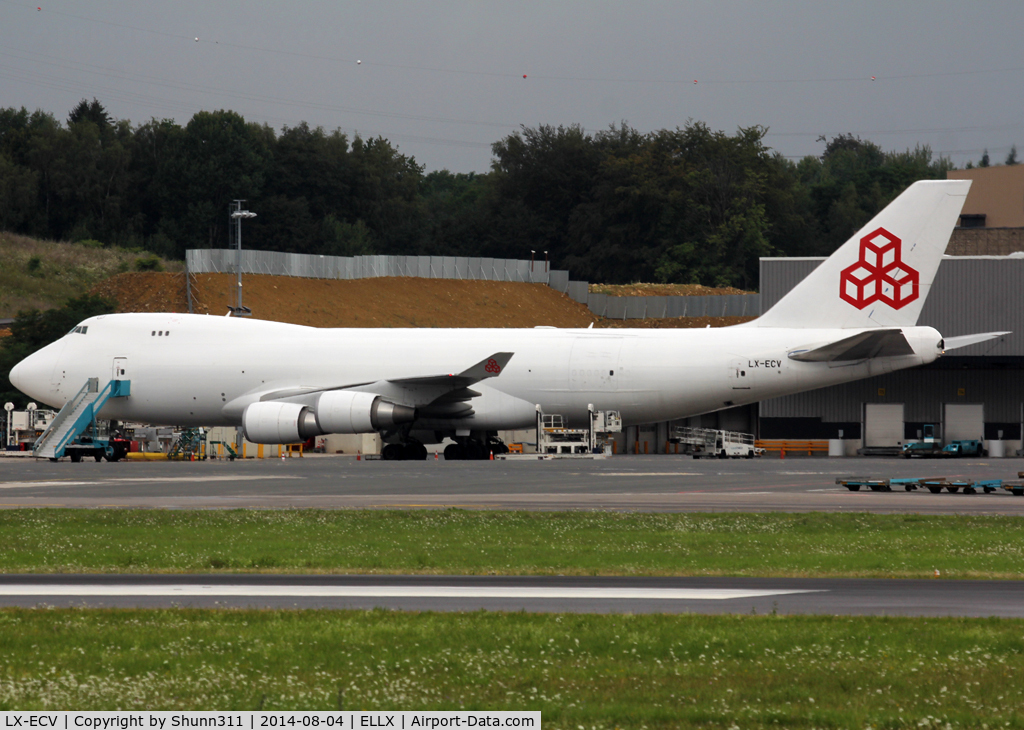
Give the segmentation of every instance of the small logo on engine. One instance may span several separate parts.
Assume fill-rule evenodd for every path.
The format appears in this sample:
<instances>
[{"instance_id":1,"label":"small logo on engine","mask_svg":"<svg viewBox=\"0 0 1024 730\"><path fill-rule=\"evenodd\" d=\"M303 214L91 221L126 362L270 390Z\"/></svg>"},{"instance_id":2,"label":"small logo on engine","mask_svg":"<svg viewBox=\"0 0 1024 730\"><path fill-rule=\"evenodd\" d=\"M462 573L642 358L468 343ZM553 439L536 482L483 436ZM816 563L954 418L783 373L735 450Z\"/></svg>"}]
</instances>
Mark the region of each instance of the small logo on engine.
<instances>
[{"instance_id":1,"label":"small logo on engine","mask_svg":"<svg viewBox=\"0 0 1024 730\"><path fill-rule=\"evenodd\" d=\"M491 357L487 362L485 366L485 372L497 374L501 372L501 368L495 359Z\"/></svg>"},{"instance_id":2,"label":"small logo on engine","mask_svg":"<svg viewBox=\"0 0 1024 730\"><path fill-rule=\"evenodd\" d=\"M841 271L840 286L840 298L859 309L863 309L877 300L899 310L919 297L919 272L901 261L901 239L883 228L879 228L860 239L859 261Z\"/></svg>"}]
</instances>

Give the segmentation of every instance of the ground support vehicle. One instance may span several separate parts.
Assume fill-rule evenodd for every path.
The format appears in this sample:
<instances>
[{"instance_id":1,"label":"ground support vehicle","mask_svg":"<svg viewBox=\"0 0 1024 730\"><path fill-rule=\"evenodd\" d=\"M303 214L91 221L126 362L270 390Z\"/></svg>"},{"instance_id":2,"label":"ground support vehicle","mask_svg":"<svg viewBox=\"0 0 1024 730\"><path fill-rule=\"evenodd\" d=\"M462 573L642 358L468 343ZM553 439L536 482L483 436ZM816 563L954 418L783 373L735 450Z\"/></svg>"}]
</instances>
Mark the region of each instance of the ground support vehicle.
<instances>
[{"instance_id":1,"label":"ground support vehicle","mask_svg":"<svg viewBox=\"0 0 1024 730\"><path fill-rule=\"evenodd\" d=\"M956 440L946 445L941 452L941 456L946 457L988 456L981 440Z\"/></svg>"},{"instance_id":2,"label":"ground support vehicle","mask_svg":"<svg viewBox=\"0 0 1024 730\"><path fill-rule=\"evenodd\" d=\"M756 446L753 434L713 429L707 429L692 427L676 427L669 442L683 444L687 453L692 454L693 458L712 457L723 458L750 458L763 455L766 450Z\"/></svg>"},{"instance_id":3,"label":"ground support vehicle","mask_svg":"<svg viewBox=\"0 0 1024 730\"><path fill-rule=\"evenodd\" d=\"M904 458L935 458L944 455L941 443L924 441L926 442L913 442L904 444L901 454Z\"/></svg>"},{"instance_id":4,"label":"ground support vehicle","mask_svg":"<svg viewBox=\"0 0 1024 730\"><path fill-rule=\"evenodd\" d=\"M621 432L621 417L617 411L596 411L592 405L588 405L588 428L580 429L569 429L561 414L543 414L538 405L537 410L537 453L543 455L568 456L587 456L610 453L609 434Z\"/></svg>"}]
</instances>

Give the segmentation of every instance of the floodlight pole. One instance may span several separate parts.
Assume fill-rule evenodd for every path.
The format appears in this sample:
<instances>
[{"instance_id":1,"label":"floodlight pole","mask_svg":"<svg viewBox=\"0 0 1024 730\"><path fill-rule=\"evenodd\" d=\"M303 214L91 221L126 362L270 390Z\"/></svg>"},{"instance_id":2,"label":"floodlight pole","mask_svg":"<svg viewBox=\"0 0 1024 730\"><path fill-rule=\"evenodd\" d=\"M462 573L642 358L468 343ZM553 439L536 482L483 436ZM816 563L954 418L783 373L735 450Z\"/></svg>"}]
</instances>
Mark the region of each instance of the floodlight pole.
<instances>
[{"instance_id":1,"label":"floodlight pole","mask_svg":"<svg viewBox=\"0 0 1024 730\"><path fill-rule=\"evenodd\" d=\"M241 222L243 218L253 218L257 215L247 210L242 210L242 204L246 201L237 199L233 201L235 209L231 214L231 218L235 221L236 227L236 242L237 252L236 256L237 286L237 300L235 312L235 316L242 316L246 313L243 307L242 284L242 259L241 254L242 250L241 227Z\"/></svg>"}]
</instances>

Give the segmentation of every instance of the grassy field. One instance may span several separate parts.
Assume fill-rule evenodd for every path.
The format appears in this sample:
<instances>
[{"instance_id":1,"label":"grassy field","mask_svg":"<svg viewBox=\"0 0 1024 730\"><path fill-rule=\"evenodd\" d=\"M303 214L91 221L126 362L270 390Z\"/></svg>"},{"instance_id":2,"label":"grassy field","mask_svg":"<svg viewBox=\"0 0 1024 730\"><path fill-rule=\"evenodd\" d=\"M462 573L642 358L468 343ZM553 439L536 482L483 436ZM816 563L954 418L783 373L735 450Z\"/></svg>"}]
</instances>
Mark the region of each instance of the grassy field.
<instances>
[{"instance_id":1,"label":"grassy field","mask_svg":"<svg viewBox=\"0 0 1024 730\"><path fill-rule=\"evenodd\" d=\"M1014 517L839 514L660 514L431 511L278 511L42 510L0 510L0 572L35 573L86 572L252 572L588 575L931 577L937 569L944 578L1024 579L1024 519Z\"/></svg>"},{"instance_id":2,"label":"grassy field","mask_svg":"<svg viewBox=\"0 0 1024 730\"><path fill-rule=\"evenodd\" d=\"M786 727L1024 727L1024 695L1019 680L1024 664L1024 621L994 620L749 616L625 616L403 613L386 611L34 610L0 610L0 709L337 709L339 702L347 709L532 709L542 711L545 728Z\"/></svg>"},{"instance_id":3,"label":"grassy field","mask_svg":"<svg viewBox=\"0 0 1024 730\"><path fill-rule=\"evenodd\" d=\"M114 274L135 269L137 260L149 258L152 254L128 251L118 248L99 247L63 242L43 241L9 233L0 232L0 305L0 317L14 317L19 310L34 308L43 310L61 306L69 299L85 294L96 284ZM160 264L167 270L182 270L183 263L160 260Z\"/></svg>"}]
</instances>

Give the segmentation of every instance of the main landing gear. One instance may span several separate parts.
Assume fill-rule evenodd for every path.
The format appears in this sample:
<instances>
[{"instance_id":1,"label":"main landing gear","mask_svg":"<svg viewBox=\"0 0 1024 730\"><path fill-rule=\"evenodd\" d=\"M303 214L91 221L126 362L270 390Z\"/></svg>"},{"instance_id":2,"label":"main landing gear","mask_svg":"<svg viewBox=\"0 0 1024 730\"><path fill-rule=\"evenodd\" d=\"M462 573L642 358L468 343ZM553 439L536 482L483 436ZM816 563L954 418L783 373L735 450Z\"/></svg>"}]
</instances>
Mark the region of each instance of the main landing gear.
<instances>
[{"instance_id":1,"label":"main landing gear","mask_svg":"<svg viewBox=\"0 0 1024 730\"><path fill-rule=\"evenodd\" d=\"M496 437L488 438L486 443L473 439L466 439L447 446L444 451L445 461L458 460L489 460L494 455L500 455L509 453L508 447Z\"/></svg>"},{"instance_id":2,"label":"main landing gear","mask_svg":"<svg viewBox=\"0 0 1024 730\"><path fill-rule=\"evenodd\" d=\"M416 442L409 442L404 444L398 443L390 444L386 444L381 451L381 456L382 460L394 461L403 460L426 460L427 456L427 449L423 444Z\"/></svg>"}]
</instances>

